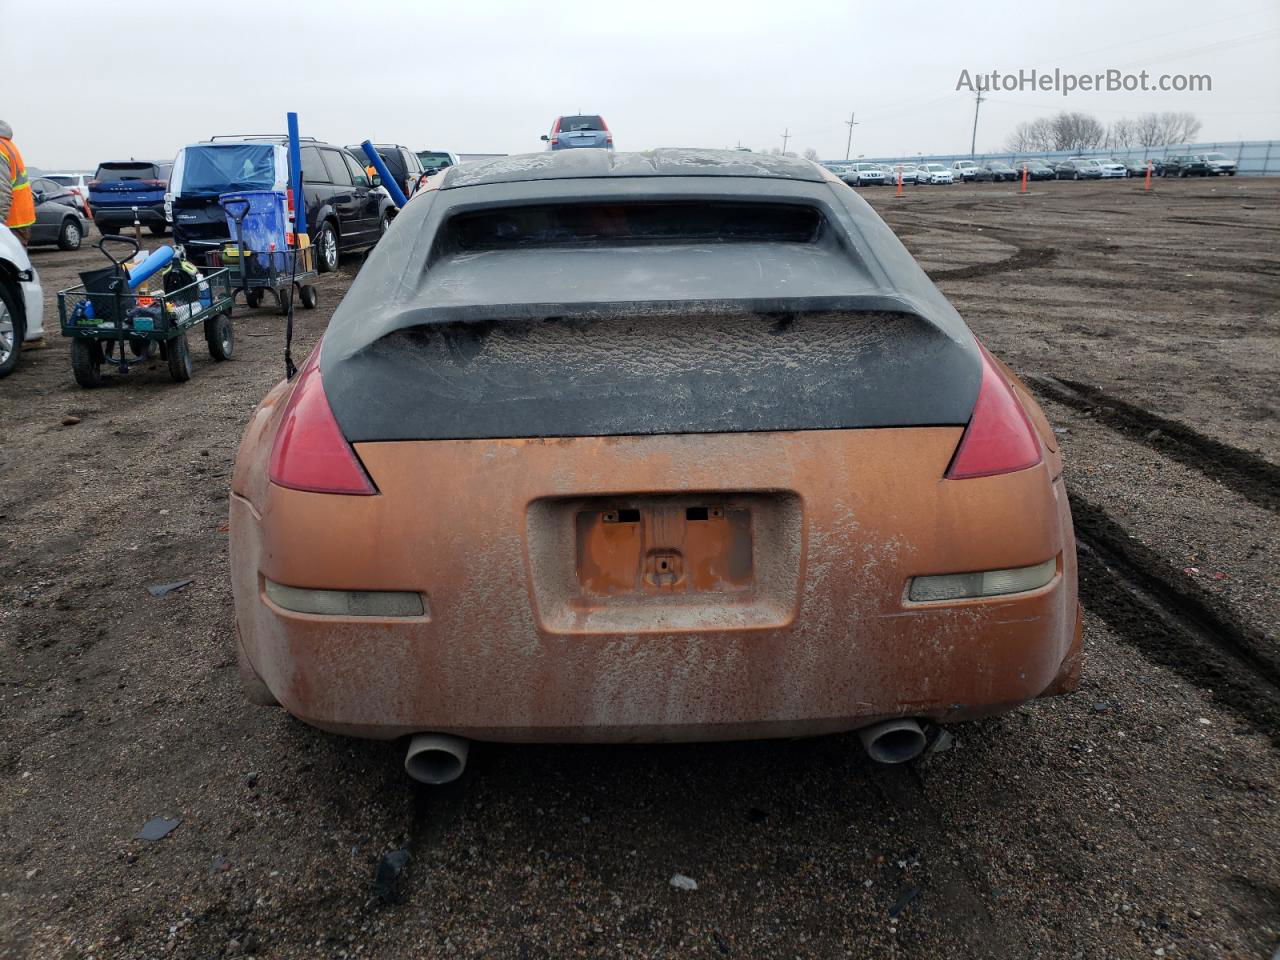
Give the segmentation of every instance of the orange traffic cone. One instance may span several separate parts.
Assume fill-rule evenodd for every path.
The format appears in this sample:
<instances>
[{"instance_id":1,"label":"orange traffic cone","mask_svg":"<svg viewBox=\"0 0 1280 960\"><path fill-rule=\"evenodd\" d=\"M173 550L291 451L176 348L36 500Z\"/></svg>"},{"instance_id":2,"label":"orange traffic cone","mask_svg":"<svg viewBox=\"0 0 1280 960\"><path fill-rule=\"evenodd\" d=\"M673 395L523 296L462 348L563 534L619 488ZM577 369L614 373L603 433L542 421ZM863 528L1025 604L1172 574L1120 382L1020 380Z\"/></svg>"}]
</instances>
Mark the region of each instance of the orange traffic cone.
<instances>
[{"instance_id":1,"label":"orange traffic cone","mask_svg":"<svg viewBox=\"0 0 1280 960\"><path fill-rule=\"evenodd\" d=\"M896 198L904 196L903 189L902 174L901 167L897 171L897 185L895 195Z\"/></svg>"},{"instance_id":2,"label":"orange traffic cone","mask_svg":"<svg viewBox=\"0 0 1280 960\"><path fill-rule=\"evenodd\" d=\"M1028 191L1028 165L1024 163L1022 172L1020 193L1025 195Z\"/></svg>"},{"instance_id":3,"label":"orange traffic cone","mask_svg":"<svg viewBox=\"0 0 1280 960\"><path fill-rule=\"evenodd\" d=\"M1145 176L1144 187L1144 192L1149 192L1151 188L1153 162L1149 160Z\"/></svg>"}]
</instances>

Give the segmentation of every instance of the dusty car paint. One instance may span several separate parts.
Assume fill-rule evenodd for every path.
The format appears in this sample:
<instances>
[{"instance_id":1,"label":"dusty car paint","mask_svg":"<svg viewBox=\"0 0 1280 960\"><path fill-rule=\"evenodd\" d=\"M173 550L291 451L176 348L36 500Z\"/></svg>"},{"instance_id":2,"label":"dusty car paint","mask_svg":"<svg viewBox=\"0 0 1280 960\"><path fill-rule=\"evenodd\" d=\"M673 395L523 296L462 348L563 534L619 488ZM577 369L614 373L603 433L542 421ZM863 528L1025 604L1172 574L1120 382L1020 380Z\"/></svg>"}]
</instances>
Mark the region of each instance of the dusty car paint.
<instances>
[{"instance_id":1,"label":"dusty car paint","mask_svg":"<svg viewBox=\"0 0 1280 960\"><path fill-rule=\"evenodd\" d=\"M1048 461L1018 473L961 482L941 479L961 433L958 427L721 435L372 443L357 446L380 495L347 499L287 490L264 481L266 432L249 433L232 503L232 569L246 665L290 712L322 728L376 738L433 729L479 739L608 741L788 736L850 729L896 714L954 720L995 712L1073 682L1078 646L1074 547L1061 480L1050 484ZM656 607L650 591L598 573L603 541L576 526L583 501L628 510L671 496L734 509L737 502L792 504L793 512L753 513L752 588L737 593L704 576L693 590L662 592ZM421 590L430 614L416 621L345 621L274 609L262 596L262 577L285 584L338 589ZM1058 577L1029 594L937 604L909 604L905 589L910 576L1031 564L1059 557ZM689 550L687 536L654 537L657 550Z\"/></svg>"}]
</instances>

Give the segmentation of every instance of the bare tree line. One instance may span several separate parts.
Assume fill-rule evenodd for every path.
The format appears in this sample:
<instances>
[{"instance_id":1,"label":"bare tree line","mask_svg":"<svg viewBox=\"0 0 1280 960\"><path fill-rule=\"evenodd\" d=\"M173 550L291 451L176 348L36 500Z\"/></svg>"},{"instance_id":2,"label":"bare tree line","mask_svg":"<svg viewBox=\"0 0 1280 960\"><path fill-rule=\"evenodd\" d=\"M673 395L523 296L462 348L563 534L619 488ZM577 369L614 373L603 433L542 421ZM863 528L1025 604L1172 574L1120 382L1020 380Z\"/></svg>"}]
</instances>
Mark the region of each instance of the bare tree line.
<instances>
[{"instance_id":1,"label":"bare tree line","mask_svg":"<svg viewBox=\"0 0 1280 960\"><path fill-rule=\"evenodd\" d=\"M1135 119L1123 118L1107 126L1091 115L1079 112L1063 111L1054 116L1019 123L1007 142L1006 149L1018 153L1047 151L1108 149L1161 146L1191 142L1200 131L1202 123L1190 112L1167 112L1142 114Z\"/></svg>"}]
</instances>

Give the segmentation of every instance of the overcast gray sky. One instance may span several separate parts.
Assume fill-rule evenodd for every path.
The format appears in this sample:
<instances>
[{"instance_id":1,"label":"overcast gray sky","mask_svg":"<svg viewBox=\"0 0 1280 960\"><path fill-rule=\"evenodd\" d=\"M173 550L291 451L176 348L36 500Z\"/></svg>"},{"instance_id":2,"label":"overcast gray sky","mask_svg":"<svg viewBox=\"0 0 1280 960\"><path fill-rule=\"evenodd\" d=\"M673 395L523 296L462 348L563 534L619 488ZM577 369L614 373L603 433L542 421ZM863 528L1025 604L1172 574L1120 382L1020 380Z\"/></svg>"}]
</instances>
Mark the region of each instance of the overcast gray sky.
<instances>
[{"instance_id":1,"label":"overcast gray sky","mask_svg":"<svg viewBox=\"0 0 1280 960\"><path fill-rule=\"evenodd\" d=\"M1277 0L1035 3L1028 0L882 0L877 3L648 1L644 2L402 3L368 0L245 3L235 0L163 4L62 1L45 8L28 0L0 0L0 118L9 121L29 164L44 169L91 168L102 159L170 159L181 145L219 133L283 132L286 110L299 111L303 134L345 144L372 139L459 152L535 152L556 114L580 111L603 114L621 150L662 146L777 147L788 129L792 151L815 147L825 160L844 157L849 112L856 112L852 155L885 156L968 151L974 95L954 90L961 71L1041 69L1086 73L1107 69L1212 75L1212 93L1094 93L998 92L982 105L977 149L999 149L1017 122L1065 109L1089 111L1105 122L1154 110L1191 110L1203 120L1202 140L1280 138L1280 4Z\"/></svg>"}]
</instances>

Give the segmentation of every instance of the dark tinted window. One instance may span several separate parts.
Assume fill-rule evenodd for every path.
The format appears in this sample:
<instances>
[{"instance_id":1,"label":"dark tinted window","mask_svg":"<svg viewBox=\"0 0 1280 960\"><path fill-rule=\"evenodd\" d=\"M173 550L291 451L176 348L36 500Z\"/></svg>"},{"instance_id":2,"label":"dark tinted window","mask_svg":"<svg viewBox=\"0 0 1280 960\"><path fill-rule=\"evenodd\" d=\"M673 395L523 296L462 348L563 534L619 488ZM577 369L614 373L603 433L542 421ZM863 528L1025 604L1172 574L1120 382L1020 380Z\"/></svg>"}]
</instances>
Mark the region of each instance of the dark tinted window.
<instances>
[{"instance_id":1,"label":"dark tinted window","mask_svg":"<svg viewBox=\"0 0 1280 960\"><path fill-rule=\"evenodd\" d=\"M567 204L499 209L459 215L451 219L445 234L444 247L461 251L559 245L612 243L620 245L684 242L776 241L814 242L823 223L821 214L812 207L779 204L674 202L621 204Z\"/></svg>"},{"instance_id":2,"label":"dark tinted window","mask_svg":"<svg viewBox=\"0 0 1280 960\"><path fill-rule=\"evenodd\" d=\"M168 174L161 172L156 164L143 162L117 162L100 164L94 178L105 182L128 180L153 179L167 179Z\"/></svg>"},{"instance_id":3,"label":"dark tinted window","mask_svg":"<svg viewBox=\"0 0 1280 960\"><path fill-rule=\"evenodd\" d=\"M591 130L600 131L604 129L604 120L598 115L576 115L560 117L560 131Z\"/></svg>"},{"instance_id":4,"label":"dark tinted window","mask_svg":"<svg viewBox=\"0 0 1280 960\"><path fill-rule=\"evenodd\" d=\"M340 185L352 185L352 180L342 155L335 150L322 150L321 152L325 166L333 183Z\"/></svg>"},{"instance_id":5,"label":"dark tinted window","mask_svg":"<svg viewBox=\"0 0 1280 960\"><path fill-rule=\"evenodd\" d=\"M315 147L306 147L301 150L301 158L304 182L323 183L330 183L330 176L320 156L320 152Z\"/></svg>"},{"instance_id":6,"label":"dark tinted window","mask_svg":"<svg viewBox=\"0 0 1280 960\"><path fill-rule=\"evenodd\" d=\"M378 148L378 153L392 175L398 180L405 180L407 173L400 151L394 148ZM363 163L365 159L363 152L352 151L359 160Z\"/></svg>"}]
</instances>

